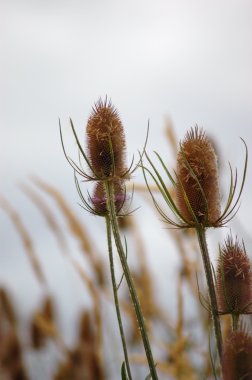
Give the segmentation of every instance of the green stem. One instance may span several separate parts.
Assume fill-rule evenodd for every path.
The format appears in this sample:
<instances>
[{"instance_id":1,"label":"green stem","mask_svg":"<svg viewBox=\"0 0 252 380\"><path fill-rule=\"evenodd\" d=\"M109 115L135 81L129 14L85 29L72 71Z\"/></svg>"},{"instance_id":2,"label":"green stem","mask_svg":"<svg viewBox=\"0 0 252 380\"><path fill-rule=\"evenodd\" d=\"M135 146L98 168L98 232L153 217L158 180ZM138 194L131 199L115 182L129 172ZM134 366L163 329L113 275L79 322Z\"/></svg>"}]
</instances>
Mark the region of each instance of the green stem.
<instances>
[{"instance_id":1,"label":"green stem","mask_svg":"<svg viewBox=\"0 0 252 380\"><path fill-rule=\"evenodd\" d=\"M117 219L116 214L114 199L114 186L111 181L107 181L105 184L106 193L109 215L110 220L117 249L120 259L123 271L128 287L131 298L135 312L145 351L150 371L151 376L153 380L158 380L158 378L152 353L147 333L143 316L140 304L135 288L125 254L123 246L121 241Z\"/></svg>"},{"instance_id":2,"label":"green stem","mask_svg":"<svg viewBox=\"0 0 252 380\"><path fill-rule=\"evenodd\" d=\"M232 314L232 330L234 331L238 329L239 319L239 314Z\"/></svg>"},{"instance_id":3,"label":"green stem","mask_svg":"<svg viewBox=\"0 0 252 380\"><path fill-rule=\"evenodd\" d=\"M112 248L111 233L111 226L110 221L108 216L107 215L106 220L107 238L109 254L110 265L110 269L111 275L115 306L119 329L123 348L126 367L129 380L132 380L132 377L129 362L127 350L126 340L125 338L120 309L117 291L118 291L117 286L115 275L114 267L113 254Z\"/></svg>"},{"instance_id":4,"label":"green stem","mask_svg":"<svg viewBox=\"0 0 252 380\"><path fill-rule=\"evenodd\" d=\"M217 348L220 360L221 359L222 349L222 340L220 320L219 318L218 311L216 295L211 264L209 256L207 244L206 240L205 229L202 225L196 229L197 231L198 239L202 256L205 272L207 283L210 300L211 310L214 326L215 335L217 344Z\"/></svg>"}]
</instances>

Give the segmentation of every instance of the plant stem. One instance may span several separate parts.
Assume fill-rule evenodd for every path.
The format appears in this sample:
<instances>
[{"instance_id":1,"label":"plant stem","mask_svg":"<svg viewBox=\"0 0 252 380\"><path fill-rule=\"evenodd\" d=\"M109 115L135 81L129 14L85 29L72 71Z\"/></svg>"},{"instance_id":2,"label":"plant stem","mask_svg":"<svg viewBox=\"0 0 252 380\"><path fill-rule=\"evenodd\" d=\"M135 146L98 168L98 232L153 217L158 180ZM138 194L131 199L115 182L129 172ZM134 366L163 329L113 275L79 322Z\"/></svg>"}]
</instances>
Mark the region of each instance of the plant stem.
<instances>
[{"instance_id":1,"label":"plant stem","mask_svg":"<svg viewBox=\"0 0 252 380\"><path fill-rule=\"evenodd\" d=\"M234 331L238 329L239 319L239 314L232 314L232 330Z\"/></svg>"},{"instance_id":2,"label":"plant stem","mask_svg":"<svg viewBox=\"0 0 252 380\"><path fill-rule=\"evenodd\" d=\"M147 333L143 316L140 304L135 288L123 247L120 236L115 207L114 198L114 185L111 180L104 183L105 185L106 193L109 215L110 220L117 249L120 259L123 271L128 287L131 298L135 312L145 351L150 371L151 376L153 380L158 380L158 378L152 353Z\"/></svg>"},{"instance_id":3,"label":"plant stem","mask_svg":"<svg viewBox=\"0 0 252 380\"><path fill-rule=\"evenodd\" d=\"M132 377L129 362L127 350L126 340L125 338L120 309L117 291L118 291L117 286L115 275L114 267L113 254L112 248L111 233L111 226L110 221L108 216L107 215L106 220L107 238L109 254L110 265L110 269L111 275L115 306L119 329L123 348L124 353L125 363L129 380L132 380Z\"/></svg>"},{"instance_id":4,"label":"plant stem","mask_svg":"<svg viewBox=\"0 0 252 380\"><path fill-rule=\"evenodd\" d=\"M220 321L218 313L217 302L213 277L212 269L210 260L208 250L206 239L205 229L203 226L199 226L196 230L197 230L197 234L201 252L204 266L207 283L210 300L212 317L213 317L215 335L219 357L221 360L222 348L222 341L221 328Z\"/></svg>"}]
</instances>

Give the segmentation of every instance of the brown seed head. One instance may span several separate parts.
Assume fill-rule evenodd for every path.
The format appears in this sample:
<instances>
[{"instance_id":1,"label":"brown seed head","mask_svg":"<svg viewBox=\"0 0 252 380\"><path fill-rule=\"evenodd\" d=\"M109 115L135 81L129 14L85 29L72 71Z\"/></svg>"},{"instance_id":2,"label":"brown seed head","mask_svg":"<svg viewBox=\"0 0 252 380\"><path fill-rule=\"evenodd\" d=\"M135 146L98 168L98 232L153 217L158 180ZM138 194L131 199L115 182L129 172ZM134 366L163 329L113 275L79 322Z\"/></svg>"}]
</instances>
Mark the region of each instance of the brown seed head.
<instances>
[{"instance_id":1,"label":"brown seed head","mask_svg":"<svg viewBox=\"0 0 252 380\"><path fill-rule=\"evenodd\" d=\"M177 157L177 199L179 209L182 215L190 224L195 223L200 223L207 227L216 226L216 222L221 215L220 208L220 198L218 177L217 158L211 143L203 131L197 127L191 128L187 133ZM187 205L186 197L190 205Z\"/></svg>"},{"instance_id":2,"label":"brown seed head","mask_svg":"<svg viewBox=\"0 0 252 380\"><path fill-rule=\"evenodd\" d=\"M122 178L126 172L125 157L125 152L126 148L125 141L125 137L123 127L117 111L111 103L112 102L107 102L107 97L104 102L100 99L93 108L92 113L88 120L86 132L87 132L87 141L90 163L96 175L101 178L108 177L117 177Z\"/></svg>"},{"instance_id":3,"label":"brown seed head","mask_svg":"<svg viewBox=\"0 0 252 380\"><path fill-rule=\"evenodd\" d=\"M240 244L238 240L233 241L233 237L229 236L226 241L224 246L221 248L220 253L217 270L217 284L216 291L217 295L218 307L220 313L226 313L247 314L252 313L252 275L250 262L244 246Z\"/></svg>"},{"instance_id":4,"label":"brown seed head","mask_svg":"<svg viewBox=\"0 0 252 380\"><path fill-rule=\"evenodd\" d=\"M240 379L247 380L252 380L252 338L245 331L241 330L231 332L225 342L222 360L223 378L225 380L236 380Z\"/></svg>"}]
</instances>

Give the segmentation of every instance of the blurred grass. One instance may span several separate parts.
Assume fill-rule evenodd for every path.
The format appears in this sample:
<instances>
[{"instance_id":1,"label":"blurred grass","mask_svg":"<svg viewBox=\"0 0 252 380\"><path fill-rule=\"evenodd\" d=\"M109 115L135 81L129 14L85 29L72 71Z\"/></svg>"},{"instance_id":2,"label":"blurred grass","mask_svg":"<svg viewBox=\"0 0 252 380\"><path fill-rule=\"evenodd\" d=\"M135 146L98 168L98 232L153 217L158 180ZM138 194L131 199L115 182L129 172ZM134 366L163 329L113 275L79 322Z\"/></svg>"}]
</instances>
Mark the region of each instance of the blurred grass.
<instances>
[{"instance_id":1,"label":"blurred grass","mask_svg":"<svg viewBox=\"0 0 252 380\"><path fill-rule=\"evenodd\" d=\"M115 337L111 337L111 346L107 347L105 337L107 327L104 321L109 307L114 307L106 259L100 253L92 236L87 232L84 223L80 222L60 192L45 181L33 177L31 183L22 185L21 189L44 217L45 222L58 241L59 250L67 259L69 264L80 278L92 298L92 307L84 310L76 317L75 327L77 338L74 347L67 347L57 319L57 302L51 293L43 267L40 262L36 250L36 242L32 241L29 230L24 227L25 215L19 215L14 207L5 198L1 198L1 208L10 219L20 237L25 252L38 282L44 290L44 297L27 324L28 343L23 341L16 307L7 289L3 287L0 290L0 379L5 380L33 379L30 374L33 363L26 360L27 352L31 352L38 357L41 351L48 349L48 345L53 343L59 353L54 366L53 380L92 380L119 379L119 374L113 373L113 368L108 361L107 350L113 350ZM164 310L169 310L169 300L164 296L161 303L157 296L156 281L148 263L144 240L134 215L119 220L122 233L126 231L132 242L132 248L136 254L136 262L132 272L148 327L157 362L160 379L177 379L181 380L210 379L212 374L208 348L210 329L210 315L201 305L195 272L200 276L201 269L194 233L185 231L167 230L167 239L172 239L180 260L180 269L176 275L176 298L177 302L176 319ZM133 370L138 374L137 368L143 368L147 372L147 364L140 348L138 328L129 298L121 288L119 294L124 318L127 323L127 338ZM69 233L78 243L82 253L92 269L91 273L71 255L68 242ZM173 127L168 119L165 131L166 138L175 156L177 151L178 144ZM55 214L53 207L49 205L49 199L54 201L62 217L67 223L68 231L63 230ZM135 189L139 194L149 200L146 188L135 183ZM196 313L187 313L188 302L195 305ZM118 328L111 325L112 330ZM122 352L119 356L122 362ZM119 362L115 367L120 368Z\"/></svg>"}]
</instances>

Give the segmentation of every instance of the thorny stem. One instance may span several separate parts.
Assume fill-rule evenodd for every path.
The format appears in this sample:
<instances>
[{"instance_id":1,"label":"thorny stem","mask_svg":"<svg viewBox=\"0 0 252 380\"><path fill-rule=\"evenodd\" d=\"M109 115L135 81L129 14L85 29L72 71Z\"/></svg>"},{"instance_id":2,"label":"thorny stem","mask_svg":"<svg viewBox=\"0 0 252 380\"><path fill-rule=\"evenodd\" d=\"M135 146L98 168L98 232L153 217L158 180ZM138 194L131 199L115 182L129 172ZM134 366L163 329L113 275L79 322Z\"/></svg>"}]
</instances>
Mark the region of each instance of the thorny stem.
<instances>
[{"instance_id":1,"label":"thorny stem","mask_svg":"<svg viewBox=\"0 0 252 380\"><path fill-rule=\"evenodd\" d=\"M206 239L205 229L202 225L196 228L201 252L204 266L207 283L210 300L212 317L213 318L214 328L217 346L219 357L221 360L222 350L222 341L221 328L220 321L218 313L217 302L214 283L213 279L213 275L208 250Z\"/></svg>"},{"instance_id":2,"label":"thorny stem","mask_svg":"<svg viewBox=\"0 0 252 380\"><path fill-rule=\"evenodd\" d=\"M113 253L112 249L111 232L111 227L110 220L108 216L106 216L106 220L107 238L109 254L110 265L110 269L111 275L115 306L119 329L124 353L125 363L129 380L132 380L132 377L129 362L127 350L126 340L125 338L123 326L121 316L119 303L117 291L117 285L116 281L114 268Z\"/></svg>"},{"instance_id":3,"label":"thorny stem","mask_svg":"<svg viewBox=\"0 0 252 380\"><path fill-rule=\"evenodd\" d=\"M106 194L108 206L109 216L117 249L120 259L123 271L128 287L131 298L135 312L145 351L150 371L151 378L154 380L158 380L158 378L152 353L148 337L142 312L140 304L135 288L123 247L120 236L115 207L114 200L114 186L112 181L106 181L105 184Z\"/></svg>"}]
</instances>

